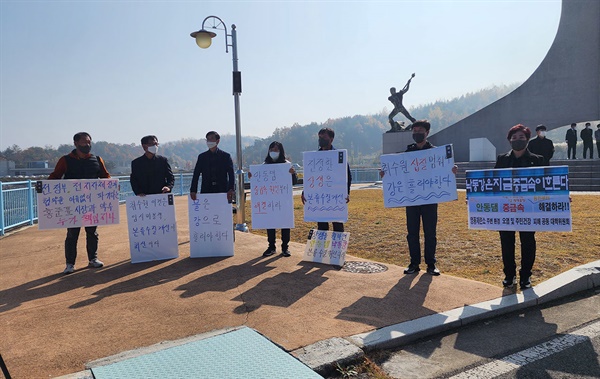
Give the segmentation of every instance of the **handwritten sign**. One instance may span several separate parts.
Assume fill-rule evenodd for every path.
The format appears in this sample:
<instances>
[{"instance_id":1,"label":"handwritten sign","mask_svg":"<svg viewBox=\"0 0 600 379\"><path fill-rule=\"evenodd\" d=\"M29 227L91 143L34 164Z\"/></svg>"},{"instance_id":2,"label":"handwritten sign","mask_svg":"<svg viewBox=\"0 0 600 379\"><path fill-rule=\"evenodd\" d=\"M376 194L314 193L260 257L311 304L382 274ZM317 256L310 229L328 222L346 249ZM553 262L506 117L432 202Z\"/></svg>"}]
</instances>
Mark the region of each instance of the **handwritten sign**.
<instances>
[{"instance_id":1,"label":"handwritten sign","mask_svg":"<svg viewBox=\"0 0 600 379\"><path fill-rule=\"evenodd\" d=\"M194 201L188 196L188 203L190 234L190 258L196 258L209 257L234 256L234 243L232 211L232 206L228 202L226 193L218 193L216 194L197 194L197 199Z\"/></svg>"},{"instance_id":2,"label":"handwritten sign","mask_svg":"<svg viewBox=\"0 0 600 379\"><path fill-rule=\"evenodd\" d=\"M348 195L347 178L347 150L330 150L327 151L303 152L304 176L304 194L306 201L304 208L304 221L331 222L346 222L348 219L348 210L346 199Z\"/></svg>"},{"instance_id":3,"label":"handwritten sign","mask_svg":"<svg viewBox=\"0 0 600 379\"><path fill-rule=\"evenodd\" d=\"M346 253L348 245L350 234L349 232L339 232L318 230L312 229L309 233L308 239L304 253L303 261L322 263L339 266L343 266L345 262Z\"/></svg>"},{"instance_id":4,"label":"handwritten sign","mask_svg":"<svg viewBox=\"0 0 600 379\"><path fill-rule=\"evenodd\" d=\"M293 197L292 178L289 171L291 167L291 163L280 163L276 164L251 165L250 170L252 177L250 178L251 188L252 226L253 229L263 229L294 228Z\"/></svg>"},{"instance_id":5,"label":"handwritten sign","mask_svg":"<svg viewBox=\"0 0 600 379\"><path fill-rule=\"evenodd\" d=\"M553 166L551 167L518 168L466 171L466 187L468 202L469 229L475 229L515 231L572 231L572 224L568 182L568 166Z\"/></svg>"},{"instance_id":6,"label":"handwritten sign","mask_svg":"<svg viewBox=\"0 0 600 379\"><path fill-rule=\"evenodd\" d=\"M126 199L126 204L130 246L131 262L136 263L176 258L178 257L178 244L175 211L174 203L172 194L156 194L144 196L131 196Z\"/></svg>"},{"instance_id":7,"label":"handwritten sign","mask_svg":"<svg viewBox=\"0 0 600 379\"><path fill-rule=\"evenodd\" d=\"M384 206L388 208L431 204L452 201L458 198L455 175L451 172L454 165L452 144L439 147L397 154L387 154L381 156L381 166L384 173L383 182Z\"/></svg>"},{"instance_id":8,"label":"handwritten sign","mask_svg":"<svg viewBox=\"0 0 600 379\"><path fill-rule=\"evenodd\" d=\"M118 179L81 179L71 180L45 180L37 181L36 185L38 213L38 229L54 229L119 224L119 186Z\"/></svg>"}]
</instances>

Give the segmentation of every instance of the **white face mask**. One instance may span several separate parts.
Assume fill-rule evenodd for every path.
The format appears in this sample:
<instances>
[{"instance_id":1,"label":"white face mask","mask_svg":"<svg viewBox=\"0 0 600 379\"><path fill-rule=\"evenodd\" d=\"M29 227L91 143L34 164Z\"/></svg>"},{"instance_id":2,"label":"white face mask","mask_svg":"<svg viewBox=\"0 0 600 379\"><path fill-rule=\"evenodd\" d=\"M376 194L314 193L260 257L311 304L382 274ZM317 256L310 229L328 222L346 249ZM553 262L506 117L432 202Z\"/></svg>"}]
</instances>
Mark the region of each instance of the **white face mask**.
<instances>
[{"instance_id":1,"label":"white face mask","mask_svg":"<svg viewBox=\"0 0 600 379\"><path fill-rule=\"evenodd\" d=\"M279 158L279 154L281 153L272 151L270 153L269 151L269 156L275 161Z\"/></svg>"},{"instance_id":2,"label":"white face mask","mask_svg":"<svg viewBox=\"0 0 600 379\"><path fill-rule=\"evenodd\" d=\"M208 148L210 149L215 147L216 145L217 147L217 142L215 142L207 141L206 143Z\"/></svg>"},{"instance_id":3,"label":"white face mask","mask_svg":"<svg viewBox=\"0 0 600 379\"><path fill-rule=\"evenodd\" d=\"M155 155L156 155L158 150L158 146L154 145L152 146L148 146L147 151Z\"/></svg>"},{"instance_id":4,"label":"white face mask","mask_svg":"<svg viewBox=\"0 0 600 379\"><path fill-rule=\"evenodd\" d=\"M539 135L543 137L546 136L546 132L544 131L540 131Z\"/></svg>"}]
</instances>

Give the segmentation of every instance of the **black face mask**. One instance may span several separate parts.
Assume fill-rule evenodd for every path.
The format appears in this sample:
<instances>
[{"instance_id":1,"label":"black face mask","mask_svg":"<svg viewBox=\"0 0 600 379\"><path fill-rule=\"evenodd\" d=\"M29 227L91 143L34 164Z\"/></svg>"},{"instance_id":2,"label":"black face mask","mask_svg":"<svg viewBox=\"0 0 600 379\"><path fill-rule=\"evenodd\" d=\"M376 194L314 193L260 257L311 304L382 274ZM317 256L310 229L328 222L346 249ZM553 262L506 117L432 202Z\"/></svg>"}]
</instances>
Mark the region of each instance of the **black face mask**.
<instances>
[{"instance_id":1,"label":"black face mask","mask_svg":"<svg viewBox=\"0 0 600 379\"><path fill-rule=\"evenodd\" d=\"M329 141L328 139L320 138L318 140L319 147L323 148L329 146Z\"/></svg>"},{"instance_id":2,"label":"black face mask","mask_svg":"<svg viewBox=\"0 0 600 379\"><path fill-rule=\"evenodd\" d=\"M425 140L425 134L423 133L413 133L412 136L413 140L417 143L421 143L422 142Z\"/></svg>"},{"instance_id":3,"label":"black face mask","mask_svg":"<svg viewBox=\"0 0 600 379\"><path fill-rule=\"evenodd\" d=\"M528 141L526 140L514 140L510 142L513 150L518 151L524 150L527 146L528 145Z\"/></svg>"},{"instance_id":4,"label":"black face mask","mask_svg":"<svg viewBox=\"0 0 600 379\"><path fill-rule=\"evenodd\" d=\"M77 148L81 153L86 154L90 153L91 149L91 146L84 145L86 146L77 146Z\"/></svg>"}]
</instances>

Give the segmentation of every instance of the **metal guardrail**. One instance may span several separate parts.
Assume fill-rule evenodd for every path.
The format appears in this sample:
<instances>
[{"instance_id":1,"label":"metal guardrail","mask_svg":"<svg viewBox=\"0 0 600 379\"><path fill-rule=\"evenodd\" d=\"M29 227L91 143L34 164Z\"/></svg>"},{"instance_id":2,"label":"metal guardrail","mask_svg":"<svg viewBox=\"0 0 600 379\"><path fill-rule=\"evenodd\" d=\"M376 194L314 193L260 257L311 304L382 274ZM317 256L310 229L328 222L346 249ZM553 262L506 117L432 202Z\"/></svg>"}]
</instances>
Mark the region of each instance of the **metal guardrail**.
<instances>
[{"instance_id":1,"label":"metal guardrail","mask_svg":"<svg viewBox=\"0 0 600 379\"><path fill-rule=\"evenodd\" d=\"M7 230L24 225L33 225L38 218L35 185L36 180L25 180L27 181L9 182L0 182L0 235L4 235ZM379 169L375 168L361 168L357 169L351 169L353 183L359 183L374 182L379 180ZM179 173L175 175L175 185L171 193L177 196L181 196L189 194L192 178L192 173ZM120 186L119 199L122 204L126 198L133 195L129 179L129 176L117 176ZM247 175L244 182L248 181Z\"/></svg>"}]
</instances>

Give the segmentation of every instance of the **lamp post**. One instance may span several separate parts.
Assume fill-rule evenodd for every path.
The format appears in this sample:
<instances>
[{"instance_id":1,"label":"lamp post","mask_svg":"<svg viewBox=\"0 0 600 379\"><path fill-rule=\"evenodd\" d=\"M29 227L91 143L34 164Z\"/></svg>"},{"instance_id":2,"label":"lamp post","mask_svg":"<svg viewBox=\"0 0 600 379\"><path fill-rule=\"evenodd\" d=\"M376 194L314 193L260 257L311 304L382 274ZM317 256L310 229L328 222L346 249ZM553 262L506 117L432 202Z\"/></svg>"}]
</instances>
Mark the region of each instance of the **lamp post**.
<instances>
[{"instance_id":1,"label":"lamp post","mask_svg":"<svg viewBox=\"0 0 600 379\"><path fill-rule=\"evenodd\" d=\"M211 29L224 30L225 34L226 53L228 53L228 48L232 47L233 69L233 88L236 136L236 146L237 164L238 168L236 172L237 178L236 203L236 211L237 223L235 229L244 232L248 232L248 228L245 222L244 191L244 181L242 155L241 133L240 106L239 97L241 93L241 73L238 69L237 42L236 28L235 24L231 24L231 34L227 34L227 29L225 24L218 16L208 16L203 21L201 30L190 33L190 36L195 39L198 46L203 49L210 47L212 40L216 35L216 33L205 30L205 25L208 21L213 25L208 25ZM231 37L231 44L228 43L228 37Z\"/></svg>"}]
</instances>

